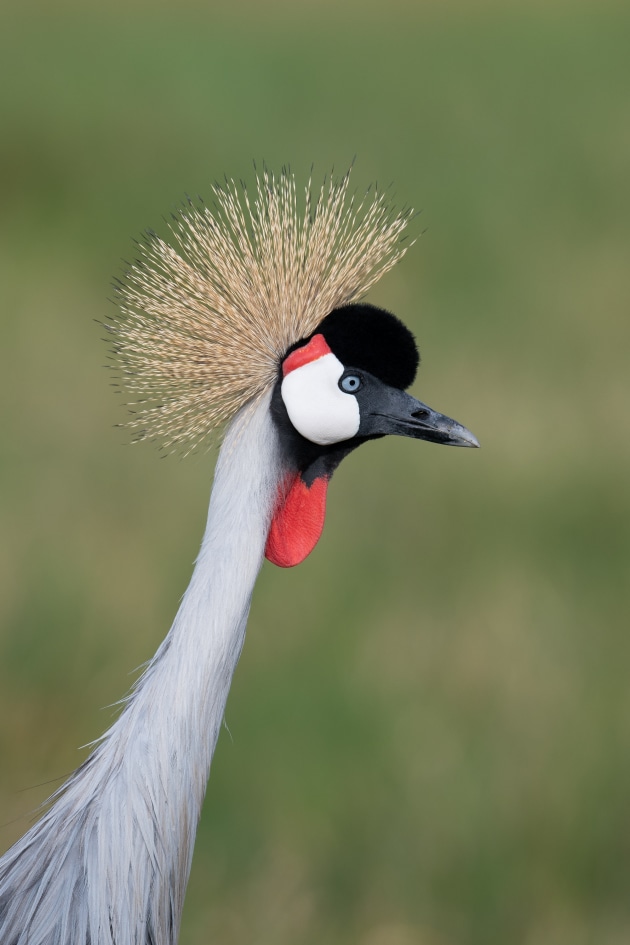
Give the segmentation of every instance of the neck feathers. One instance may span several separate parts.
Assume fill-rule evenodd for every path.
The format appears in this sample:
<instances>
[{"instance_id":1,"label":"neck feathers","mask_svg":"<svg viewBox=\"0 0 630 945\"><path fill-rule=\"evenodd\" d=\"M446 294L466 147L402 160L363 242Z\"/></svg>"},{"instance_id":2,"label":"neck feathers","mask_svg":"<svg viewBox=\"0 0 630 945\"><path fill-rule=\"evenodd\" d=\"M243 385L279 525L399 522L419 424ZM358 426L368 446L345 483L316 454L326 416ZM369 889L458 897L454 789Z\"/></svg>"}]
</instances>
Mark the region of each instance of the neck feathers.
<instances>
[{"instance_id":1,"label":"neck feathers","mask_svg":"<svg viewBox=\"0 0 630 945\"><path fill-rule=\"evenodd\" d=\"M206 530L194 573L170 632L136 686L118 720L100 740L94 752L61 789L44 817L0 860L0 941L6 945L172 945L176 942L200 810L232 676L241 651L254 582L262 562L266 539L282 474L276 435L269 411L268 395L245 408L229 426L217 464Z\"/></svg>"}]
</instances>

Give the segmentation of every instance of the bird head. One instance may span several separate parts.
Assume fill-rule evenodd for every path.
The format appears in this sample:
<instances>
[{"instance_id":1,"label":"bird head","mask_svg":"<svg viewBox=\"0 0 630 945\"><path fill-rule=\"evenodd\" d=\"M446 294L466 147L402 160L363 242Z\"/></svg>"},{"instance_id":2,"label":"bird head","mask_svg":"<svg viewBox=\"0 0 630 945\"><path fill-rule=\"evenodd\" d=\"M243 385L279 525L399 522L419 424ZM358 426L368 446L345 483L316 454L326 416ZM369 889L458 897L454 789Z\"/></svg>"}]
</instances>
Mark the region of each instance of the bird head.
<instances>
[{"instance_id":1,"label":"bird head","mask_svg":"<svg viewBox=\"0 0 630 945\"><path fill-rule=\"evenodd\" d=\"M171 242L149 230L137 245L138 256L115 286L120 312L107 327L121 386L138 398L129 404L131 416L128 425L136 439L155 438L163 448L191 450L217 435L239 412L246 412L268 397L279 440L285 474L271 519L266 556L285 568L301 562L315 546L323 528L327 486L333 471L347 454L366 441L391 433L454 446L478 446L472 433L408 394L420 361L413 335L395 315L358 301L405 253L411 243L403 241L411 210L397 211L377 188L369 188L362 197L349 191L350 171L340 179L327 178L318 190L309 181L300 199L293 175L285 168L278 178L265 168L252 193L231 181L213 186L214 206L188 200L170 219Z\"/></svg>"},{"instance_id":2,"label":"bird head","mask_svg":"<svg viewBox=\"0 0 630 945\"><path fill-rule=\"evenodd\" d=\"M395 315L365 303L339 307L326 316L311 336L293 345L282 360L271 403L272 414L278 430L288 472L274 513L266 549L266 557L278 566L289 567L301 562L314 547L323 529L328 481L343 458L362 443L391 433L446 445L472 447L479 445L473 434L463 426L406 393L416 374L420 358L413 334Z\"/></svg>"}]
</instances>

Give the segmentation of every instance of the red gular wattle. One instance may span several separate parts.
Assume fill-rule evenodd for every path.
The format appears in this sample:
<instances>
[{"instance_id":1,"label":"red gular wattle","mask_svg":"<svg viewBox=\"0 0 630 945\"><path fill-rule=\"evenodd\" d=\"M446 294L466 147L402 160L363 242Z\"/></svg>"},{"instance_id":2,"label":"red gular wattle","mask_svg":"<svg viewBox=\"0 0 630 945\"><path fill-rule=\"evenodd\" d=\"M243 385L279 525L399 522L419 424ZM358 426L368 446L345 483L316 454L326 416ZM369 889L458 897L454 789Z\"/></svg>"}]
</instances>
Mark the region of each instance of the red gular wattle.
<instances>
[{"instance_id":1,"label":"red gular wattle","mask_svg":"<svg viewBox=\"0 0 630 945\"><path fill-rule=\"evenodd\" d=\"M296 473L284 486L270 526L265 551L265 557L277 566L287 568L299 564L310 554L320 537L324 526L327 490L329 477L325 476L315 478L309 487L300 474Z\"/></svg>"}]
</instances>

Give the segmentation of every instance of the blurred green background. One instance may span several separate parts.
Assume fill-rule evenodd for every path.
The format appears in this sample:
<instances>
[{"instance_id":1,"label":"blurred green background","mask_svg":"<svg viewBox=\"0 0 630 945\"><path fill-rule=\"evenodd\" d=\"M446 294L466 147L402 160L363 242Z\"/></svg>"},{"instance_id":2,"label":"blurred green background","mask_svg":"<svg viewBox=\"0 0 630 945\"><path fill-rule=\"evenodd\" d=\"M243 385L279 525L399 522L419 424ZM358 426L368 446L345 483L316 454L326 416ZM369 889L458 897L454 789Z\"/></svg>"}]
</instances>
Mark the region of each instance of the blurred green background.
<instances>
[{"instance_id":1,"label":"blurred green background","mask_svg":"<svg viewBox=\"0 0 630 945\"><path fill-rule=\"evenodd\" d=\"M76 750L108 726L118 699L166 632L188 580L204 524L213 456L159 460L152 446L125 447L124 410L109 387L97 318L107 318L109 283L143 227L154 226L187 192L206 194L217 176L252 178L252 160L291 164L300 180L346 168L356 154L355 184L394 182L398 200L424 210L415 227L426 234L369 298L394 310L417 331L424 362L414 393L475 431L482 451L447 450L410 441L379 441L351 456L334 477L324 538L304 566L288 572L264 565L254 598L247 642L235 679L201 822L182 931L181 945L347 945L615 945L630 942L629 390L630 210L630 8L605 2L487 3L206 3L17 4L14 0L0 12L0 850L26 830L36 806L86 754Z\"/></svg>"}]
</instances>

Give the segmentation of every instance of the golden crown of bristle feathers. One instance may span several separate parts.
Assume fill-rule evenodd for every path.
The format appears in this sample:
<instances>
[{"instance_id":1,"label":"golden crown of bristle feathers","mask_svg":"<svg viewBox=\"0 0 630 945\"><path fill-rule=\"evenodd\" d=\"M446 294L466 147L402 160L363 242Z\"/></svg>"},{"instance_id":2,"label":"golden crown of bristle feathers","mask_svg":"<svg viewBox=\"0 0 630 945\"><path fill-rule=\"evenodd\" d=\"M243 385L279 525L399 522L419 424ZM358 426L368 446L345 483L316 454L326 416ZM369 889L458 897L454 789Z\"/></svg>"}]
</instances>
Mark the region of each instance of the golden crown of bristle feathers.
<instances>
[{"instance_id":1,"label":"golden crown of bristle feathers","mask_svg":"<svg viewBox=\"0 0 630 945\"><path fill-rule=\"evenodd\" d=\"M279 363L289 346L312 333L327 313L362 296L407 251L400 238L412 211L396 211L377 189L371 189L360 199L349 192L350 171L339 180L329 179L315 193L309 179L302 215L299 211L295 179L286 169L277 178L267 170L256 176L255 194L231 181L213 187L214 207L190 201L170 219L173 246L150 231L138 246L139 257L115 286L120 315L107 327L114 341L113 352L120 370L119 381L138 401L128 404L132 416L127 424L136 439L155 438L166 448L195 448L250 400L262 394L277 378Z\"/></svg>"}]
</instances>

